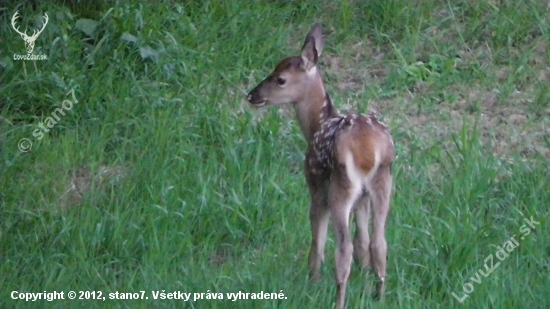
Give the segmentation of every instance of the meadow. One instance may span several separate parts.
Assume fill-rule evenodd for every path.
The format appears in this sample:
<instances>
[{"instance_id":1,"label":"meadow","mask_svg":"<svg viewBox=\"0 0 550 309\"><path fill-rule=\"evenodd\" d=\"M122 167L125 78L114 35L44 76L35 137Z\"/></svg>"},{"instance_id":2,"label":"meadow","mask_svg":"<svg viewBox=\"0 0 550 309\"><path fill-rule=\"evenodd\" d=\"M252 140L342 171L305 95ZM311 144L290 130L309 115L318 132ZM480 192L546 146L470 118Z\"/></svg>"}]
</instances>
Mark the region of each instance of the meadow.
<instances>
[{"instance_id":1,"label":"meadow","mask_svg":"<svg viewBox=\"0 0 550 309\"><path fill-rule=\"evenodd\" d=\"M387 228L388 256L387 290L384 303L362 294L366 278L354 263L348 287L347 308L550 308L550 260L550 185L550 95L549 6L547 1L456 0L220 1L70 1L2 2L0 9L0 308L330 308L334 300L334 242L330 231L322 282L316 285L308 283L307 257L310 241L307 189L302 169L306 145L290 108L252 109L244 100L246 93L267 75L281 58L298 54L307 30L317 21L325 28L325 48L319 64L333 102L342 111L378 111L391 130L399 157L394 164L394 188ZM101 291L106 300L81 299L30 302L12 299L13 291L24 292L81 291ZM17 10L19 30L40 28L45 12L50 20L36 41L33 54L47 56L47 60L16 60L15 54L26 55L25 43L10 24ZM227 293L284 293L284 299L228 301ZM206 293L198 300L152 299L155 292ZM108 300L109 293L145 291L146 300ZM224 299L205 299L220 292Z\"/></svg>"}]
</instances>

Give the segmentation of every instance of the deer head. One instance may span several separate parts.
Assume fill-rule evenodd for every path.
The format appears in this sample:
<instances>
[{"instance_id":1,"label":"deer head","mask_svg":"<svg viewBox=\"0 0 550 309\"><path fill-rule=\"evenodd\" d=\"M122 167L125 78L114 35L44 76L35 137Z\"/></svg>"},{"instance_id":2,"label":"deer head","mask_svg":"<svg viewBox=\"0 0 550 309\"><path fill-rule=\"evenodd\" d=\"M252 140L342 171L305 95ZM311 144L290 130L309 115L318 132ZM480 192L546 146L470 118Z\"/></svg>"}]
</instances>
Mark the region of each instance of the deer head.
<instances>
[{"instance_id":1,"label":"deer head","mask_svg":"<svg viewBox=\"0 0 550 309\"><path fill-rule=\"evenodd\" d=\"M318 22L312 28L306 37L300 56L293 56L285 58L277 65L272 73L250 92L247 99L254 106L258 107L269 104L280 104L297 103L303 101L308 93L307 89L314 83L322 83L316 67L318 58L321 54L323 47L322 27Z\"/></svg>"},{"instance_id":2,"label":"deer head","mask_svg":"<svg viewBox=\"0 0 550 309\"><path fill-rule=\"evenodd\" d=\"M14 30L21 35L21 36L25 42L25 46L28 54L32 53L37 38L44 29L47 24L49 19L47 14L44 14L44 17L45 21L44 21L41 29L37 32L37 30L33 30L33 34L31 36L27 35L26 31L26 29L24 33L20 31L19 30L17 26L16 28L15 22L18 17L19 17L18 12L17 10L16 12L13 16L11 23Z\"/></svg>"}]
</instances>

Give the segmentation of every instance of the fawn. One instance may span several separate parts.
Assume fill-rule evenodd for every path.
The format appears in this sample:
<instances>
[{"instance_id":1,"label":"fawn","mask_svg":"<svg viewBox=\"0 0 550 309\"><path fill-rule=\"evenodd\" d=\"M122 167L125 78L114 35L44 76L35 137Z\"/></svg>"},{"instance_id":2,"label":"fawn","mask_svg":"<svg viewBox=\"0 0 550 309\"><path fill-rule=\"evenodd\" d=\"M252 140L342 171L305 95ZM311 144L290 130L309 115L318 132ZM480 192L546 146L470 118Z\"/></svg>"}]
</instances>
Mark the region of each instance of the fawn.
<instances>
[{"instance_id":1,"label":"fawn","mask_svg":"<svg viewBox=\"0 0 550 309\"><path fill-rule=\"evenodd\" d=\"M301 56L292 56L284 59L275 67L274 71L261 82L248 94L247 99L250 104L257 107L267 105L290 104L294 106L299 125L308 145L305 161L305 174L311 199L310 216L312 239L309 255L309 276L314 283L320 279L320 268L324 260L324 254L329 218L333 220L337 248L335 253L337 290L336 295L336 308L340 309L344 307L346 295L346 288L352 261L352 254L356 257L363 269L367 268L371 263L377 279L376 294L379 298L384 294L386 273L387 247L385 236L385 224L390 205L390 199L392 187L392 164L395 157L393 141L388 129L372 112L367 115L353 114L340 114L335 108L327 92L317 64L323 48L322 26L317 23L311 29L307 35L301 51ZM353 241L351 240L349 223L351 212L355 213L356 231ZM369 221L372 208L373 215L372 239L369 238Z\"/></svg>"}]
</instances>

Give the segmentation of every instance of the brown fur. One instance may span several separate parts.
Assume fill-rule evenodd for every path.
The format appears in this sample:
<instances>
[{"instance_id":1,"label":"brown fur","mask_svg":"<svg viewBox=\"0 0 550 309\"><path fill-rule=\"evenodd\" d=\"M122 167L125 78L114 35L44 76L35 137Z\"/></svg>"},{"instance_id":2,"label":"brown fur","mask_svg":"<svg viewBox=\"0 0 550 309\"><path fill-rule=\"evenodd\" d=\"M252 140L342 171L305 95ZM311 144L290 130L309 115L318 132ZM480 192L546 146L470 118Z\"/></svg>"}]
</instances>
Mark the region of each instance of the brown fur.
<instances>
[{"instance_id":1,"label":"brown fur","mask_svg":"<svg viewBox=\"0 0 550 309\"><path fill-rule=\"evenodd\" d=\"M248 100L253 105L262 106L266 104L293 104L300 127L308 143L305 166L305 174L311 198L310 213L312 240L309 256L310 278L314 281L320 280L320 266L324 261L324 248L326 240L329 217L333 220L337 245L336 256L336 308L340 309L344 307L346 295L346 288L351 266L352 255L356 256L363 269L371 265L378 279L376 291L378 296L383 296L385 288L387 246L385 238L385 224L390 205L392 183L391 166L394 159L394 145L388 129L374 114L362 115L349 114L341 115L336 111L325 89L323 81L316 65L317 59L321 54L323 43L320 24L316 24L307 35L302 51L301 57L288 57L281 61L272 73L249 93ZM352 242L349 227L350 212L354 212L357 226L355 237ZM373 215L372 240L369 234L369 222L371 211Z\"/></svg>"}]
</instances>

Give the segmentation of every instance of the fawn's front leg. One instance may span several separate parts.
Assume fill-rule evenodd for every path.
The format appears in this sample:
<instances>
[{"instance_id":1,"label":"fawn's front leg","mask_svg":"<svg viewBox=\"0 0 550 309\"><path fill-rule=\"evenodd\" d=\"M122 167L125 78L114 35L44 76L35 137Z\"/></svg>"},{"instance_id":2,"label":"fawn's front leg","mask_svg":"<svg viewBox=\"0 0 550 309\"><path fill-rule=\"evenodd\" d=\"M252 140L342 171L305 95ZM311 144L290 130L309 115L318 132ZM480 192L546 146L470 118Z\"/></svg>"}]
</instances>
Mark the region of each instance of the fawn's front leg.
<instances>
[{"instance_id":1,"label":"fawn's front leg","mask_svg":"<svg viewBox=\"0 0 550 309\"><path fill-rule=\"evenodd\" d=\"M324 253L330 212L327 203L327 197L326 182L317 180L310 177L308 181L311 198L310 213L310 219L312 238L308 261L309 263L309 277L312 282L318 282L320 279L320 270L321 266L324 261Z\"/></svg>"}]
</instances>

